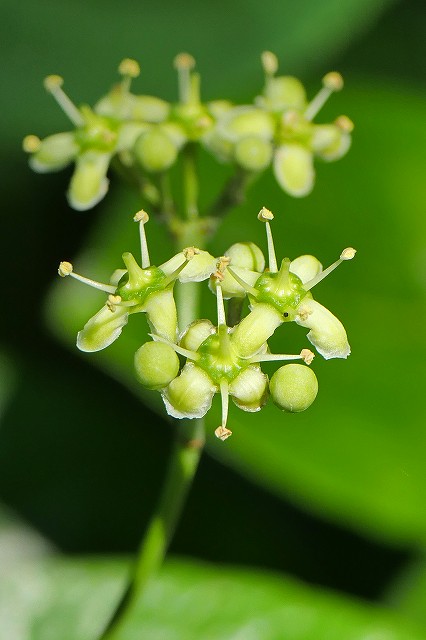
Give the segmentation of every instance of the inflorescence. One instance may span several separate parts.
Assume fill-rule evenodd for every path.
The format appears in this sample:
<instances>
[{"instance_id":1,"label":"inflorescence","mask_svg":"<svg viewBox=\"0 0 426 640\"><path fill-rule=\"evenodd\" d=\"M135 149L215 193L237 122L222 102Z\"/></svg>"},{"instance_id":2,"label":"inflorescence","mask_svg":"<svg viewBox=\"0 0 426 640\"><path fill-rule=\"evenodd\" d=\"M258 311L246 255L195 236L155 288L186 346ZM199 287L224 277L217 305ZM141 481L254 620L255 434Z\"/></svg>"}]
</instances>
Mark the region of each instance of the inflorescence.
<instances>
[{"instance_id":1,"label":"inflorescence","mask_svg":"<svg viewBox=\"0 0 426 640\"><path fill-rule=\"evenodd\" d=\"M347 358L350 350L344 326L330 311L313 299L311 290L341 263L354 257L355 249L345 248L337 261L325 269L315 257L305 254L291 261L286 257L278 264L270 225L274 215L263 207L258 216L267 229L268 267L261 249L253 243L236 243L219 259L194 247L188 247L158 267L151 265L145 231L148 215L142 210L133 217L140 227L141 266L130 252L122 255L125 268L116 270L107 285L76 274L70 262L60 262L58 273L63 277L70 276L107 294L106 303L78 334L77 345L82 351L94 352L105 348L118 338L130 315L139 311L147 314L152 339L141 346L135 354L135 370L138 379L146 388L160 391L168 414L175 418L202 418L210 408L215 392L220 394L222 405L222 421L214 434L223 441L232 434L227 425L229 395L240 410L258 412L271 396L274 403L284 411L299 412L308 408L316 398L318 387L316 376L310 367L315 353L304 347L296 354L272 354L267 341L285 323L292 322L309 329L307 339L324 358ZM217 300L217 317L214 323L207 319L197 319L186 327L179 327L173 289L177 280L183 283L207 281ZM249 302L248 313L233 326L228 326L223 299L245 299ZM282 366L270 378L261 370L262 362L302 361Z\"/></svg>"}]
</instances>

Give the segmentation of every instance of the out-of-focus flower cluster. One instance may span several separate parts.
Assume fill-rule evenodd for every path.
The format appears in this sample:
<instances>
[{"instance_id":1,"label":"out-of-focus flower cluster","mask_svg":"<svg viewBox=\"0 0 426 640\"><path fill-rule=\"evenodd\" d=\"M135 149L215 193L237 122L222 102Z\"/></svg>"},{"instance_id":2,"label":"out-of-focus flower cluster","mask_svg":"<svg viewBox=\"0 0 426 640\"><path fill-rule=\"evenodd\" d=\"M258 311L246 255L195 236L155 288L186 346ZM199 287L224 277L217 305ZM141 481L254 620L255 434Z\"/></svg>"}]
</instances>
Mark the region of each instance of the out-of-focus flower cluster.
<instances>
[{"instance_id":1,"label":"out-of-focus flower cluster","mask_svg":"<svg viewBox=\"0 0 426 640\"><path fill-rule=\"evenodd\" d=\"M152 340L143 344L134 356L137 379L148 388L161 392L168 414L176 418L201 418L210 409L215 393L220 393L222 404L222 421L215 433L222 441L232 434L227 425L229 395L239 408L251 412L260 411L270 395L275 404L285 411L300 412L309 407L317 395L318 385L314 372L309 367L315 355L305 347L294 354L271 354L267 342L281 325L291 321L309 329L308 340L324 358L347 358L350 350L344 326L330 311L313 299L311 289L342 262L354 258L355 250L351 248L344 249L337 261L324 270L320 262L312 255L303 255L291 261L286 258L277 263L270 223L274 215L264 207L257 217L265 224L268 249L268 266L260 248L252 242L234 244L219 259L194 247L186 248L158 267L151 265L145 232L148 215L142 210L133 217L140 227L141 249L141 266L130 253L123 253L124 268L115 271L109 284L104 284L76 274L70 262L61 262L58 273L63 277L71 276L108 294L106 303L78 334L77 345L81 350L92 352L104 349L119 337L131 314L142 312L147 314ZM179 325L174 296L174 284L208 280L211 289L217 297L217 317L214 325L209 319L198 319L185 327ZM228 327L225 311L224 298L232 304L247 297L249 304L246 314L241 318L241 305L239 317ZM263 361L301 361L305 364L293 363L282 366L270 378L260 369Z\"/></svg>"},{"instance_id":2,"label":"out-of-focus flower cluster","mask_svg":"<svg viewBox=\"0 0 426 640\"><path fill-rule=\"evenodd\" d=\"M343 78L336 72L328 73L323 79L323 87L312 100L308 102L302 82L291 76L276 76L278 65L276 57L270 52L264 52L261 57L266 80L262 91L250 105L234 105L224 99L203 103L200 98L200 75L194 71L195 61L189 54L179 54L175 60L179 84L179 100L174 105L156 96L133 94L130 82L139 75L139 66L134 60L124 59L118 68L123 80L92 107L85 105L77 108L64 91L62 77L55 75L45 78L45 87L55 98L74 126L74 130L51 135L42 140L31 134L24 139L24 149L31 154L30 165L37 172L57 171L74 162L75 167L68 190L68 201L77 210L91 209L104 197L108 189L107 172L113 160L145 189L145 193L155 200L155 178L164 174L177 162L182 151L189 145L202 145L220 162L233 163L237 169L248 175L257 175L271 165L277 181L284 191L294 196L305 196L312 190L315 178L314 158L330 161L337 160L347 152L351 141L352 122L345 116L340 116L331 124L314 124L313 120L331 93L343 88Z\"/></svg>"}]
</instances>

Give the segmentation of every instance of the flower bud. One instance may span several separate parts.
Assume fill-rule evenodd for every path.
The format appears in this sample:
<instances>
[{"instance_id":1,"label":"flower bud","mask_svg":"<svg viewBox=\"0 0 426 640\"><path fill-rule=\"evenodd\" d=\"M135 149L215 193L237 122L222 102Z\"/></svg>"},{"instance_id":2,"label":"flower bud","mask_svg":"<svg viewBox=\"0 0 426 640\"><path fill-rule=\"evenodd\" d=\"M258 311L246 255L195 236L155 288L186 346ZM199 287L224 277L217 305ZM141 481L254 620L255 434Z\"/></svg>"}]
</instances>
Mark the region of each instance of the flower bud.
<instances>
[{"instance_id":1,"label":"flower bud","mask_svg":"<svg viewBox=\"0 0 426 640\"><path fill-rule=\"evenodd\" d=\"M280 76L282 77L273 78L268 81L262 96L259 96L255 102L262 107L274 111L281 111L289 109L298 109L302 110L306 104L306 95L305 90L302 84L297 78L290 76Z\"/></svg>"},{"instance_id":2,"label":"flower bud","mask_svg":"<svg viewBox=\"0 0 426 640\"><path fill-rule=\"evenodd\" d=\"M304 411L312 404L316 397L318 390L318 382L315 374L312 369L304 365L296 364L288 364L278 369L273 375L269 385L271 396L275 404L280 408L285 411L294 413Z\"/></svg>"},{"instance_id":3,"label":"flower bud","mask_svg":"<svg viewBox=\"0 0 426 640\"><path fill-rule=\"evenodd\" d=\"M144 133L137 139L133 149L134 154L137 160L146 171L154 173L164 171L170 168L176 160L178 151L177 147L167 134L159 127L156 127L145 133Z\"/></svg>"},{"instance_id":4,"label":"flower bud","mask_svg":"<svg viewBox=\"0 0 426 640\"><path fill-rule=\"evenodd\" d=\"M170 345L160 342L147 342L140 347L136 353L134 361L136 373L139 382L149 389L156 390L164 388L178 375L179 369L179 360L177 354Z\"/></svg>"},{"instance_id":5,"label":"flower bud","mask_svg":"<svg viewBox=\"0 0 426 640\"><path fill-rule=\"evenodd\" d=\"M229 392L232 397L235 404L240 408L246 411L253 412L259 411L266 402L269 394L268 387L268 377L256 366L251 366L241 372L234 381L230 384Z\"/></svg>"},{"instance_id":6,"label":"flower bud","mask_svg":"<svg viewBox=\"0 0 426 640\"><path fill-rule=\"evenodd\" d=\"M239 267L243 269L247 269L252 271L263 272L265 268L265 261L263 253L259 247L254 242L240 242L232 245L225 253L231 260L232 267Z\"/></svg>"},{"instance_id":7,"label":"flower bud","mask_svg":"<svg viewBox=\"0 0 426 640\"><path fill-rule=\"evenodd\" d=\"M226 112L222 120L218 123L218 127L222 135L230 140L235 142L247 136L255 136L262 139L267 140L271 139L274 133L275 126L271 115L260 109L249 106L235 107Z\"/></svg>"},{"instance_id":8,"label":"flower bud","mask_svg":"<svg viewBox=\"0 0 426 640\"><path fill-rule=\"evenodd\" d=\"M263 170L270 164L272 156L272 147L271 143L256 136L247 136L236 142L234 150L234 155L236 163L248 171L258 172Z\"/></svg>"},{"instance_id":9,"label":"flower bud","mask_svg":"<svg viewBox=\"0 0 426 640\"><path fill-rule=\"evenodd\" d=\"M213 396L215 392L215 387L207 374L201 369L191 363L187 363L184 367L180 375L173 380L163 392L163 398L168 414L176 418L202 418L210 408Z\"/></svg>"},{"instance_id":10,"label":"flower bud","mask_svg":"<svg viewBox=\"0 0 426 640\"><path fill-rule=\"evenodd\" d=\"M138 120L149 123L160 123L164 121L168 118L171 108L167 102L155 96L143 95L138 96L134 96L132 104L132 118Z\"/></svg>"},{"instance_id":11,"label":"flower bud","mask_svg":"<svg viewBox=\"0 0 426 640\"><path fill-rule=\"evenodd\" d=\"M179 343L181 347L190 351L197 351L201 344L211 335L215 334L215 328L210 320L204 319L206 320L197 320L190 324L185 331L182 336Z\"/></svg>"}]
</instances>

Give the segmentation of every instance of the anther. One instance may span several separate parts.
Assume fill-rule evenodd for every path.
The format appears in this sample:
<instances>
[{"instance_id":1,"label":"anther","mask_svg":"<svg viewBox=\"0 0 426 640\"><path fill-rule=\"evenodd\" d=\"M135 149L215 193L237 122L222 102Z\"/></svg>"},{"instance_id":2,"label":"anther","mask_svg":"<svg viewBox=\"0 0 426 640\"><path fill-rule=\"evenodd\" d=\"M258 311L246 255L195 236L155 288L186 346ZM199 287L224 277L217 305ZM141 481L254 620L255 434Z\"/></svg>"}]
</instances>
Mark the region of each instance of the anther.
<instances>
[{"instance_id":1,"label":"anther","mask_svg":"<svg viewBox=\"0 0 426 640\"><path fill-rule=\"evenodd\" d=\"M116 306L120 304L122 300L121 296L117 295L110 294L108 297L106 305L111 312L115 312L116 308Z\"/></svg>"},{"instance_id":2,"label":"anther","mask_svg":"<svg viewBox=\"0 0 426 640\"><path fill-rule=\"evenodd\" d=\"M307 365L310 365L312 362L315 356L315 354L311 351L308 349L302 349L301 353L300 354L301 357Z\"/></svg>"},{"instance_id":3,"label":"anther","mask_svg":"<svg viewBox=\"0 0 426 640\"><path fill-rule=\"evenodd\" d=\"M187 247L182 250L182 254L183 253L186 260L188 261L192 260L195 256L196 255L200 253L199 249L195 247Z\"/></svg>"},{"instance_id":4,"label":"anther","mask_svg":"<svg viewBox=\"0 0 426 640\"><path fill-rule=\"evenodd\" d=\"M41 141L39 137L31 134L24 137L22 144L22 146L23 150L27 153L33 153L37 152L40 148L41 144Z\"/></svg>"},{"instance_id":5,"label":"anther","mask_svg":"<svg viewBox=\"0 0 426 640\"><path fill-rule=\"evenodd\" d=\"M276 55L270 51L264 51L261 55L261 60L264 71L266 75L271 77L274 76L278 69L278 60Z\"/></svg>"},{"instance_id":6,"label":"anther","mask_svg":"<svg viewBox=\"0 0 426 640\"><path fill-rule=\"evenodd\" d=\"M305 308L304 309L303 307L298 309L298 315L299 319L303 322L307 320L308 318L313 312L311 309Z\"/></svg>"},{"instance_id":7,"label":"anther","mask_svg":"<svg viewBox=\"0 0 426 640\"><path fill-rule=\"evenodd\" d=\"M190 70L194 68L196 63L194 58L191 54L184 52L176 55L174 59L174 66L177 70L182 69L188 69Z\"/></svg>"},{"instance_id":8,"label":"anther","mask_svg":"<svg viewBox=\"0 0 426 640\"><path fill-rule=\"evenodd\" d=\"M62 261L59 266L58 270L58 274L62 277L66 277L70 275L73 271L73 266L70 262L64 261Z\"/></svg>"},{"instance_id":9,"label":"anther","mask_svg":"<svg viewBox=\"0 0 426 640\"><path fill-rule=\"evenodd\" d=\"M352 120L348 117L344 115L340 115L335 121L334 124L343 131L347 133L351 133L352 132L354 128L354 124Z\"/></svg>"},{"instance_id":10,"label":"anther","mask_svg":"<svg viewBox=\"0 0 426 640\"><path fill-rule=\"evenodd\" d=\"M140 66L136 60L128 58L124 58L120 63L118 69L119 75L126 76L131 78L135 78L139 76L140 72Z\"/></svg>"},{"instance_id":11,"label":"anther","mask_svg":"<svg viewBox=\"0 0 426 640\"><path fill-rule=\"evenodd\" d=\"M149 216L144 210L140 210L134 215L133 220L136 222L143 222L144 224L149 221Z\"/></svg>"},{"instance_id":12,"label":"anther","mask_svg":"<svg viewBox=\"0 0 426 640\"><path fill-rule=\"evenodd\" d=\"M322 82L324 87L333 92L337 92L342 90L344 85L344 81L342 75L338 72L333 71L328 73L323 77Z\"/></svg>"},{"instance_id":13,"label":"anther","mask_svg":"<svg viewBox=\"0 0 426 640\"><path fill-rule=\"evenodd\" d=\"M264 222L273 220L274 216L272 212L265 207L262 207L262 208L257 216L259 220Z\"/></svg>"},{"instance_id":14,"label":"anther","mask_svg":"<svg viewBox=\"0 0 426 640\"><path fill-rule=\"evenodd\" d=\"M225 427L221 425L214 432L216 437L221 440L224 441L229 437L232 435L232 431Z\"/></svg>"},{"instance_id":15,"label":"anther","mask_svg":"<svg viewBox=\"0 0 426 640\"><path fill-rule=\"evenodd\" d=\"M356 253L356 249L352 248L353 247L349 247L345 249L344 249L340 256L340 259L343 260L349 260L353 259Z\"/></svg>"},{"instance_id":16,"label":"anther","mask_svg":"<svg viewBox=\"0 0 426 640\"><path fill-rule=\"evenodd\" d=\"M52 93L58 88L62 87L64 81L62 77L58 75L54 74L53 75L49 75L44 79L43 83L46 90Z\"/></svg>"}]
</instances>

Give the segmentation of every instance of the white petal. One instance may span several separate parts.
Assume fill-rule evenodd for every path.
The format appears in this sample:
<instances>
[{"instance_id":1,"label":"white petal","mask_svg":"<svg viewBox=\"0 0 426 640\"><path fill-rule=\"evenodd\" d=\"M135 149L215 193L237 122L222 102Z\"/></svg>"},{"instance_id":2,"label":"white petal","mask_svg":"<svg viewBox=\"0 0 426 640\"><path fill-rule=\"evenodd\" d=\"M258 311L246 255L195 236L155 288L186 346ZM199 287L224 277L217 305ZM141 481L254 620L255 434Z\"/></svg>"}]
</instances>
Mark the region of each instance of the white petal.
<instances>
[{"instance_id":1,"label":"white petal","mask_svg":"<svg viewBox=\"0 0 426 640\"><path fill-rule=\"evenodd\" d=\"M86 323L84 327L77 335L77 346L81 351L88 352L95 352L103 349L107 347L118 338L121 333L122 329L127 323L129 315L127 309L117 306L113 313L106 305Z\"/></svg>"},{"instance_id":2,"label":"white petal","mask_svg":"<svg viewBox=\"0 0 426 640\"><path fill-rule=\"evenodd\" d=\"M184 367L180 375L171 382L169 386L165 389L162 395L168 414L175 418L200 418L204 416L212 405L212 399L216 389L209 377L202 369L188 362Z\"/></svg>"},{"instance_id":3,"label":"white petal","mask_svg":"<svg viewBox=\"0 0 426 640\"><path fill-rule=\"evenodd\" d=\"M323 268L322 264L320 263L318 259L311 255L302 255L292 261L289 268L290 272L298 276L303 284L313 279L317 275L322 272Z\"/></svg>"},{"instance_id":4,"label":"white petal","mask_svg":"<svg viewBox=\"0 0 426 640\"><path fill-rule=\"evenodd\" d=\"M180 282L198 282L207 279L216 269L217 259L206 251L200 250L187 264L180 273L178 278ZM166 275L171 275L182 263L184 259L184 255L181 251L159 267Z\"/></svg>"},{"instance_id":5,"label":"white petal","mask_svg":"<svg viewBox=\"0 0 426 640\"><path fill-rule=\"evenodd\" d=\"M274 157L274 173L277 180L283 190L296 197L300 197L308 195L311 191L313 187L315 174L314 174L312 153L300 145L296 144L287 144L278 148Z\"/></svg>"},{"instance_id":6,"label":"white petal","mask_svg":"<svg viewBox=\"0 0 426 640\"><path fill-rule=\"evenodd\" d=\"M346 358L350 353L350 347L347 338L346 332L342 324L330 311L314 300L310 298L304 298L297 309L299 315L295 319L296 323L311 330L307 335L307 337L317 350L325 359L336 358Z\"/></svg>"},{"instance_id":7,"label":"white petal","mask_svg":"<svg viewBox=\"0 0 426 640\"><path fill-rule=\"evenodd\" d=\"M109 153L101 153L92 151L88 151L77 157L75 170L71 180L67 196L70 206L75 209L81 211L89 209L95 206L105 195L108 189L109 182L106 177L107 172L111 156Z\"/></svg>"}]
</instances>

